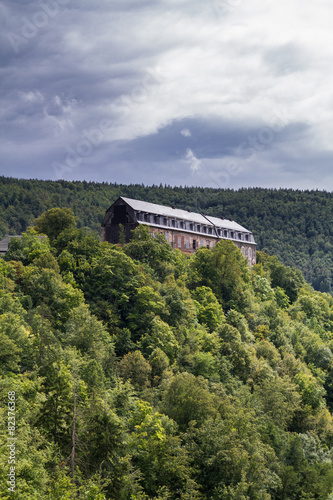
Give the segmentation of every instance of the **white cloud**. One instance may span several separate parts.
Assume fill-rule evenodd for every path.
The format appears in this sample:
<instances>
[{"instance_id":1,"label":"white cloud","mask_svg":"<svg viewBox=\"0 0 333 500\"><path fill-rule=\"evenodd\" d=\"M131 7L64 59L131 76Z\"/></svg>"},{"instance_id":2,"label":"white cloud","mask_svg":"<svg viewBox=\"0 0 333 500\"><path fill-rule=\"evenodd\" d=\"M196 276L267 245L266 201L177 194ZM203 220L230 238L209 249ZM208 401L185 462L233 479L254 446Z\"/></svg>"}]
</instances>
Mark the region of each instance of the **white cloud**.
<instances>
[{"instance_id":1,"label":"white cloud","mask_svg":"<svg viewBox=\"0 0 333 500\"><path fill-rule=\"evenodd\" d=\"M191 137L192 135L191 131L188 129L182 129L180 133L185 137Z\"/></svg>"},{"instance_id":2,"label":"white cloud","mask_svg":"<svg viewBox=\"0 0 333 500\"><path fill-rule=\"evenodd\" d=\"M187 162L189 162L191 171L194 172L196 172L200 170L201 166L201 161L198 159L190 148L189 147L186 151L186 153L185 157Z\"/></svg>"}]
</instances>

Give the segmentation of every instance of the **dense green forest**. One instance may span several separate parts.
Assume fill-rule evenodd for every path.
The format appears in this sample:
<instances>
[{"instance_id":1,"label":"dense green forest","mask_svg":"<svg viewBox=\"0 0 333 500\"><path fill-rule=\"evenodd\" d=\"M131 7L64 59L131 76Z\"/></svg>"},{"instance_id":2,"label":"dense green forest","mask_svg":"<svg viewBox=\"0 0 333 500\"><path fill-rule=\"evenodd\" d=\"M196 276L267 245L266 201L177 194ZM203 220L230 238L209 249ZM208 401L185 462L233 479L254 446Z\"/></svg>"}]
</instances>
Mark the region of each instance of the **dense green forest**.
<instances>
[{"instance_id":1,"label":"dense green forest","mask_svg":"<svg viewBox=\"0 0 333 500\"><path fill-rule=\"evenodd\" d=\"M283 264L275 257L259 251L257 264L251 270L233 242L221 241L212 249L201 248L191 257L171 248L162 235L152 239L144 226L135 230L133 241L121 247L100 242L90 230L75 227L75 218L69 209L52 209L38 218L34 227L12 242L4 260L0 258L0 383L1 387L0 452L0 498L23 500L63 500L77 498L88 500L266 500L333 499L333 296L313 290L299 271ZM62 197L72 190L82 197L76 213L82 213L85 206L88 219L80 218L80 225L91 226L99 219L89 220L91 198L103 193L105 204L111 186L51 183L44 192L45 183L8 183L6 198L22 196L22 207L29 207L29 225L45 204L75 200L75 196ZM22 214L13 210L13 225L19 233L25 227ZM203 199L223 194L202 192ZM302 193L285 192L285 196L301 197ZM17 439L9 449L8 434ZM13 491L8 491L8 477L12 477ZM178 196L172 188L160 191ZM133 188L142 198L144 188ZM101 201L96 202L96 212L101 211ZM324 193L310 194L324 200Z\"/></svg>"},{"instance_id":2,"label":"dense green forest","mask_svg":"<svg viewBox=\"0 0 333 500\"><path fill-rule=\"evenodd\" d=\"M253 188L240 190L159 186L146 187L141 185L122 185L103 183L55 181L22 180L0 177L0 237L9 234L20 234L33 224L35 218L52 207L71 207L78 218L80 227L90 228L95 234L100 235L100 227L105 211L120 195L160 204L173 205L177 207L233 219L253 232L259 249L279 257L284 264L300 269L308 282L317 290L324 292L333 292L333 226L332 222L333 194L322 191L297 191L285 189L269 189Z\"/></svg>"}]
</instances>

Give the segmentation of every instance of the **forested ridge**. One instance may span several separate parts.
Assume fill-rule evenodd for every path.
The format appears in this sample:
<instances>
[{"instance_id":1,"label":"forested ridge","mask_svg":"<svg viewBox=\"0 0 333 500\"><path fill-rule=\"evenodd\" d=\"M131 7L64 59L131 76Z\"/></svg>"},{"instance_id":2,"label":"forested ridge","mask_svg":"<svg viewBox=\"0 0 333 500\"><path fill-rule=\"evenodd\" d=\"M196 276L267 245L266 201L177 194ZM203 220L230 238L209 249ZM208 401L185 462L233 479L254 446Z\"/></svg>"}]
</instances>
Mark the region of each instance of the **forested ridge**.
<instances>
[{"instance_id":1,"label":"forested ridge","mask_svg":"<svg viewBox=\"0 0 333 500\"><path fill-rule=\"evenodd\" d=\"M20 234L33 224L35 218L41 215L44 211L53 207L71 207L78 217L78 226L90 228L97 235L101 234L101 224L106 209L121 195L155 203L169 205L217 216L232 218L242 225L253 231L259 248L279 257L283 263L301 270L306 280L319 291L332 292L333 274L333 262L332 258L333 242L332 222L333 198L332 193L321 191L300 191L288 189L272 189L252 188L236 190L223 189L176 187L165 186L121 185L106 183L28 180L0 177L0 236L11 234Z\"/></svg>"},{"instance_id":2,"label":"forested ridge","mask_svg":"<svg viewBox=\"0 0 333 500\"><path fill-rule=\"evenodd\" d=\"M274 256L259 251L257 264L250 269L238 248L231 241L221 241L212 249L202 248L190 256L172 249L162 235L152 239L146 227L137 228L130 243L119 246L103 243L89 230L78 227L70 209L53 208L40 216L22 238L12 240L5 259L0 259L0 369L1 400L0 437L0 498L24 500L63 500L77 498L93 500L266 500L333 499L333 298L330 294L314 291L298 270L284 265ZM8 492L8 428L8 408L15 392L15 489Z\"/></svg>"}]
</instances>

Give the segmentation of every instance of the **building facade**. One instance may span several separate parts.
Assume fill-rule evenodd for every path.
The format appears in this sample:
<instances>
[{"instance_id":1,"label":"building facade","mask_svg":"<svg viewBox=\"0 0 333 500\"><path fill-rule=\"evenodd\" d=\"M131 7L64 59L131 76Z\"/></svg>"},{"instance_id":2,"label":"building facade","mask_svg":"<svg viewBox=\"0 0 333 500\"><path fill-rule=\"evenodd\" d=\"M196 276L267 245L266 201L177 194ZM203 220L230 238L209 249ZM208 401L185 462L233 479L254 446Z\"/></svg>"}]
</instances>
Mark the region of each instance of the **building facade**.
<instances>
[{"instance_id":1,"label":"building facade","mask_svg":"<svg viewBox=\"0 0 333 500\"><path fill-rule=\"evenodd\" d=\"M251 266L256 263L256 244L252 233L244 227L229 219L219 218L193 212L122 197L119 197L106 212L102 225L102 240L115 244L119 243L120 225L124 227L126 243L130 240L132 235L131 231L141 224L149 226L152 235L163 234L172 247L191 254L204 245L210 249L221 239L233 241L240 250Z\"/></svg>"}]
</instances>

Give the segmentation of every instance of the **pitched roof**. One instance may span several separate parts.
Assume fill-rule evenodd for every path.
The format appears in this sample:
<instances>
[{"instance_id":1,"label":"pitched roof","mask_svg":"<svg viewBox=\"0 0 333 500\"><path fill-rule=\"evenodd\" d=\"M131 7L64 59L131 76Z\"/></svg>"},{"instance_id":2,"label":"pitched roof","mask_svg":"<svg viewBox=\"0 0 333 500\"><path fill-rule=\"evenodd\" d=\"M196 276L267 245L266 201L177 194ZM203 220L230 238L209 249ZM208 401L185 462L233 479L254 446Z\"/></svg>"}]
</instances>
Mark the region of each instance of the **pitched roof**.
<instances>
[{"instance_id":1,"label":"pitched roof","mask_svg":"<svg viewBox=\"0 0 333 500\"><path fill-rule=\"evenodd\" d=\"M179 219L198 223L209 226L215 226L224 229L229 229L249 233L251 232L234 221L227 219L212 217L213 216L199 214L191 211L183 210L170 207L123 197L119 197L124 201L132 208L137 211L145 212L167 217L173 217Z\"/></svg>"},{"instance_id":2,"label":"pitched roof","mask_svg":"<svg viewBox=\"0 0 333 500\"><path fill-rule=\"evenodd\" d=\"M13 236L8 236L1 240L0 243L0 254L4 254L7 252L9 243L12 238L19 238L22 236L18 235L11 235Z\"/></svg>"}]
</instances>

